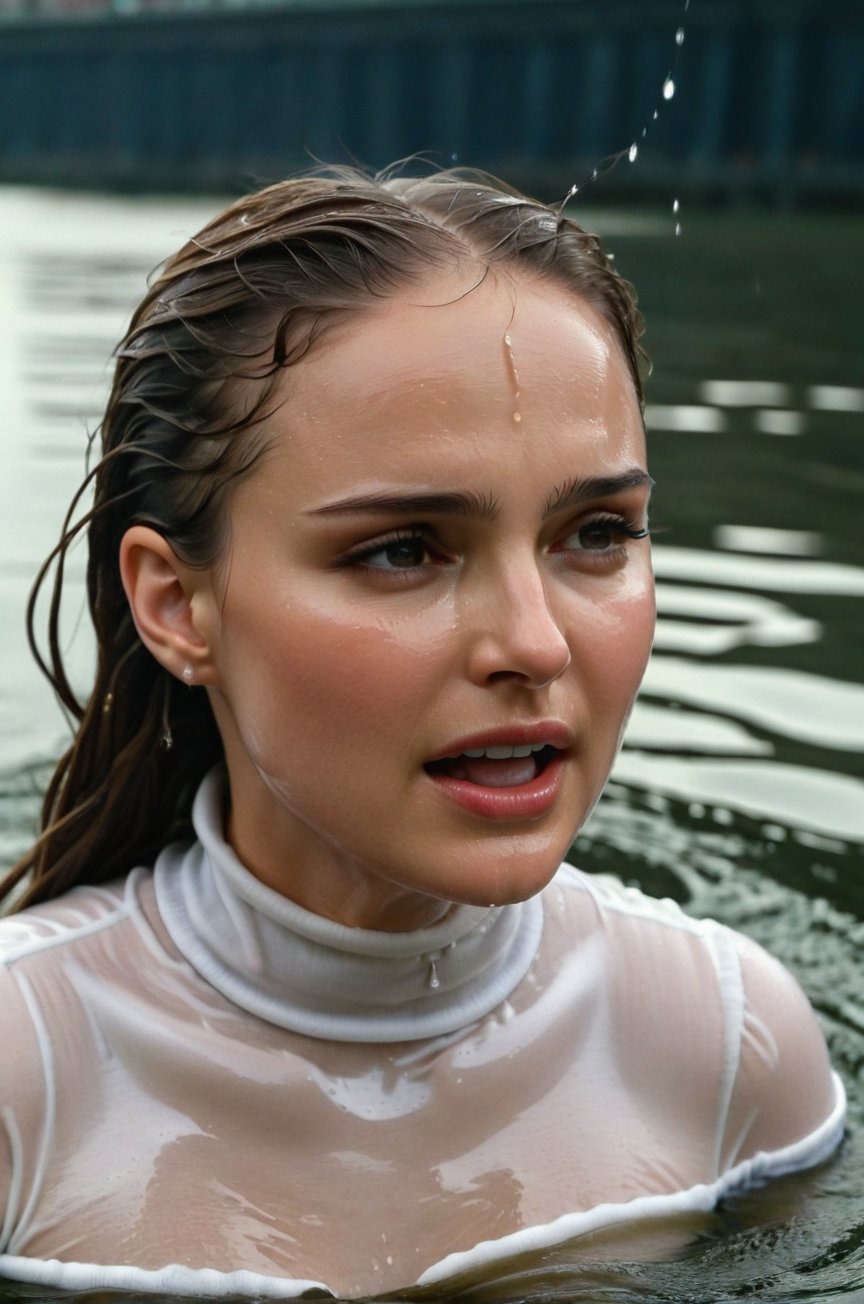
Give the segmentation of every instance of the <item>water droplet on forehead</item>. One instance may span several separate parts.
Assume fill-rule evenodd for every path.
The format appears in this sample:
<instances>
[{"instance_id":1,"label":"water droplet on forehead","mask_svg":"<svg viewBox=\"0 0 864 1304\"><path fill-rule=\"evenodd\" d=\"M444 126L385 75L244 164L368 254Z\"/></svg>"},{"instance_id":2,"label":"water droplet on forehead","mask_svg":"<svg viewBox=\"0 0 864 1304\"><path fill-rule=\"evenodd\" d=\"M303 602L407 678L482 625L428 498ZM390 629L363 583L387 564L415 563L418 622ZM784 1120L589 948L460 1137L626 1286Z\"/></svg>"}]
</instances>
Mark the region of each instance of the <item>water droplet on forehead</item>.
<instances>
[{"instance_id":1,"label":"water droplet on forehead","mask_svg":"<svg viewBox=\"0 0 864 1304\"><path fill-rule=\"evenodd\" d=\"M675 83L671 77L668 77L664 83L662 92L665 100L671 100L675 93Z\"/></svg>"},{"instance_id":2,"label":"water droplet on forehead","mask_svg":"<svg viewBox=\"0 0 864 1304\"><path fill-rule=\"evenodd\" d=\"M628 153L628 161L632 163L635 161L638 155L638 145L634 142L630 147Z\"/></svg>"}]
</instances>

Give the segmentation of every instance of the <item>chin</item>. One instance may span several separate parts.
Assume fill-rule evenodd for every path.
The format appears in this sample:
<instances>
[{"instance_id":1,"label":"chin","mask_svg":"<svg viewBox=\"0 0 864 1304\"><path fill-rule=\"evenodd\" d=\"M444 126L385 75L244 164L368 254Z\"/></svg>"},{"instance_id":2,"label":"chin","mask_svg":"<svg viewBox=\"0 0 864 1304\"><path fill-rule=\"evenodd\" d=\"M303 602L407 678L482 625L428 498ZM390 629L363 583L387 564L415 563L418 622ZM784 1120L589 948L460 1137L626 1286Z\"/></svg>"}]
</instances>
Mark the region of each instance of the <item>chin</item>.
<instances>
[{"instance_id":1,"label":"chin","mask_svg":"<svg viewBox=\"0 0 864 1304\"><path fill-rule=\"evenodd\" d=\"M527 847L523 845L496 849L491 856L487 853L480 860L466 856L459 877L452 880L449 899L459 904L489 906L500 906L519 903L535 896L545 888L557 872L572 843L572 837L568 836L563 842L550 844L548 838L543 838L543 847Z\"/></svg>"}]
</instances>

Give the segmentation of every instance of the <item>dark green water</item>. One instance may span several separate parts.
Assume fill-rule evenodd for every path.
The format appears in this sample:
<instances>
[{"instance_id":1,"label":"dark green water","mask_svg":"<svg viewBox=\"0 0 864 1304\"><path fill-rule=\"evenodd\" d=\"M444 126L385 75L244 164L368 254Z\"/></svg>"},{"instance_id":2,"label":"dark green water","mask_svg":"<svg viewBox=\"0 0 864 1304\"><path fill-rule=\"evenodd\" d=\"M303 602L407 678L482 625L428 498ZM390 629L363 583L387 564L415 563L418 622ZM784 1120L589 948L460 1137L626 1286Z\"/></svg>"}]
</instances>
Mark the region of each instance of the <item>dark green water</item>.
<instances>
[{"instance_id":1,"label":"dark green water","mask_svg":"<svg viewBox=\"0 0 864 1304\"><path fill-rule=\"evenodd\" d=\"M617 874L754 935L796 972L819 1012L850 1099L850 1134L838 1157L823 1169L735 1200L689 1228L689 1249L673 1262L585 1264L577 1246L514 1265L505 1278L455 1283L446 1299L484 1301L699 1302L864 1301L864 1171L861 1142L864 1039L864 554L860 525L864 506L864 312L856 286L864 256L864 227L852 219L682 213L680 238L671 211L630 220L620 213L585 215L607 238L620 269L638 284L656 369L648 390L660 619L656 657L613 781L574 854L586 869ZM0 597L15 612L77 472L83 440L76 412L95 411L106 351L143 273L176 239L157 243L156 229L192 229L199 215L154 210L133 239L109 204L98 227L99 202L86 201L90 234L64 250L36 237L51 214L35 207L32 245L7 264L5 275L24 320L8 362L19 420L5 446L11 471L0 561ZM36 781L61 729L26 678L23 643L5 622L1 632L3 755L0 759L0 860L10 861L33 827ZM0 1298L45 1299L62 1296L3 1285ZM407 1300L445 1299L439 1288L386 1297ZM82 1304L119 1298L99 1291L75 1297ZM27 493L40 485L38 520Z\"/></svg>"}]
</instances>

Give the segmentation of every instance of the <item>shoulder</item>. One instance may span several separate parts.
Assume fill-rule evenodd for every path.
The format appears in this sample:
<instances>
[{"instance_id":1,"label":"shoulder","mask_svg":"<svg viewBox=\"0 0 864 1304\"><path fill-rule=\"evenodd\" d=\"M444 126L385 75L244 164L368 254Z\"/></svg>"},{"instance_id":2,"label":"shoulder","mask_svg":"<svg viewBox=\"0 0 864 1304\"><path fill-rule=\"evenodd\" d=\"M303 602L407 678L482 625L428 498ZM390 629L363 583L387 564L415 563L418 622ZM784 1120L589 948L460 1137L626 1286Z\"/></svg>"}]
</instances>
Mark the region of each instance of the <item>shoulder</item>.
<instances>
[{"instance_id":1,"label":"shoulder","mask_svg":"<svg viewBox=\"0 0 864 1304\"><path fill-rule=\"evenodd\" d=\"M59 956L106 929L117 925L137 909L138 893L142 871L135 871L125 880L105 885L87 885L75 888L55 899L23 910L0 920L0 971L40 962L39 957L54 955Z\"/></svg>"},{"instance_id":2,"label":"shoulder","mask_svg":"<svg viewBox=\"0 0 864 1304\"><path fill-rule=\"evenodd\" d=\"M38 1124L55 1092L60 1047L89 1045L79 989L88 971L98 974L109 946L121 961L129 950L119 943L115 930L138 914L141 877L137 872L121 883L77 888L52 901L32 907L0 920L0 1045L13 1051L0 1057L0 1103L5 1133L11 1128L19 1139L14 1145L8 1134L5 1140L13 1152Z\"/></svg>"},{"instance_id":3,"label":"shoulder","mask_svg":"<svg viewBox=\"0 0 864 1304\"><path fill-rule=\"evenodd\" d=\"M758 1158L766 1162L773 1154L772 1171L786 1171L820 1161L835 1148L842 1134L846 1100L840 1080L832 1072L824 1036L812 1006L795 978L758 944L743 935L731 933L740 970L740 1049L737 1072L729 1104L727 1133L727 1164Z\"/></svg>"},{"instance_id":4,"label":"shoulder","mask_svg":"<svg viewBox=\"0 0 864 1304\"><path fill-rule=\"evenodd\" d=\"M639 934L644 945L653 937L659 946L668 943L673 935L695 940L696 945L713 951L718 943L720 926L713 921L695 918L689 915L671 898L653 898L637 887L625 885L623 881L611 874L588 874L565 862L561 866L547 891L559 892L565 912L570 909L583 914L589 911L608 928L630 935Z\"/></svg>"},{"instance_id":5,"label":"shoulder","mask_svg":"<svg viewBox=\"0 0 864 1304\"><path fill-rule=\"evenodd\" d=\"M651 1030L663 1029L665 1054L689 1079L713 1079L720 1133L718 1140L721 1172L750 1161L765 1176L814 1164L832 1152L842 1136L845 1101L842 1085L831 1069L824 1036L813 1008L795 978L756 942L713 920L692 918L671 900L656 900L610 876L590 876L564 865L552 885L565 904L558 914L570 919L592 913L607 956L607 981L614 984L627 1036L644 1040Z\"/></svg>"},{"instance_id":6,"label":"shoulder","mask_svg":"<svg viewBox=\"0 0 864 1304\"><path fill-rule=\"evenodd\" d=\"M736 989L737 961L725 931L716 922L691 918L674 900L658 900L609 876L591 876L565 864L552 882L553 894L544 900L544 933L562 968L572 969L571 952L581 953L592 971L592 985L613 1024L617 1040L630 1056L644 1056L662 1046L662 1061L670 1073L686 1074L690 1082L700 1081L706 1097L712 1094L717 1077L729 1070L729 992Z\"/></svg>"}]
</instances>

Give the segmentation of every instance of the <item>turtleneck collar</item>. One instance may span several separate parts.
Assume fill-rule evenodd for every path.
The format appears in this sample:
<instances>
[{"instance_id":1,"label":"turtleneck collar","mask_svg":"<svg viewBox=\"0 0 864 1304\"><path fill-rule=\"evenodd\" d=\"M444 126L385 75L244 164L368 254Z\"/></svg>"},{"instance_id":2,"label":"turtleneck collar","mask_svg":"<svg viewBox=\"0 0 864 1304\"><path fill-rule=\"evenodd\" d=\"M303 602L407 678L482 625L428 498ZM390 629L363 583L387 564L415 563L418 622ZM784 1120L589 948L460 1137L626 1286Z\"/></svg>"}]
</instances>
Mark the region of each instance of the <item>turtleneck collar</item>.
<instances>
[{"instance_id":1,"label":"turtleneck collar","mask_svg":"<svg viewBox=\"0 0 864 1304\"><path fill-rule=\"evenodd\" d=\"M440 924L408 932L381 932L348 927L309 912L254 878L223 839L223 775L219 768L205 777L193 805L193 823L198 840L189 847L174 843L161 854L154 869L158 906L172 940L201 976L236 1005L273 1024L311 1037L350 1042L392 1042L424 1039L453 1033L485 1016L508 997L527 972L536 955L542 929L541 899L500 907L456 906Z\"/></svg>"}]
</instances>

